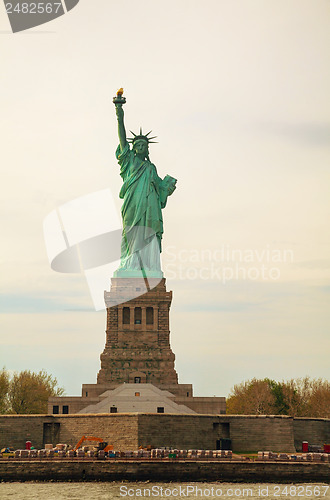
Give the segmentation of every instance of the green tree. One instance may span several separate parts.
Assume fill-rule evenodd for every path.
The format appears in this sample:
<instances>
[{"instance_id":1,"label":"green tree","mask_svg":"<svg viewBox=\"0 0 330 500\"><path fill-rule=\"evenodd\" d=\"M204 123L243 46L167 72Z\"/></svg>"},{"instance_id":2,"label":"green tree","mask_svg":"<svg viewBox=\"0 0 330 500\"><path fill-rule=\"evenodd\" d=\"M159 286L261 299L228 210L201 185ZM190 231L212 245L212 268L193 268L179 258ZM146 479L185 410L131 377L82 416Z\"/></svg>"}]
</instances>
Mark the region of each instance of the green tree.
<instances>
[{"instance_id":1,"label":"green tree","mask_svg":"<svg viewBox=\"0 0 330 500\"><path fill-rule=\"evenodd\" d=\"M0 414L4 414L8 412L9 408L8 394L10 382L8 372L3 368L0 373Z\"/></svg>"},{"instance_id":2,"label":"green tree","mask_svg":"<svg viewBox=\"0 0 330 500\"><path fill-rule=\"evenodd\" d=\"M285 401L287 406L287 414L291 416L296 417L309 416L310 410L310 379L307 377L303 378L293 379L282 383L282 388L284 396Z\"/></svg>"},{"instance_id":3,"label":"green tree","mask_svg":"<svg viewBox=\"0 0 330 500\"><path fill-rule=\"evenodd\" d=\"M275 399L274 402L274 414L276 414L287 415L288 413L289 407L286 400L283 389L283 383L280 383L270 379L266 378L267 379L264 379L268 384L271 391Z\"/></svg>"},{"instance_id":4,"label":"green tree","mask_svg":"<svg viewBox=\"0 0 330 500\"><path fill-rule=\"evenodd\" d=\"M58 387L57 379L51 375L49 375L43 370L38 373L36 373L26 370L19 373L15 373L10 381L9 394L9 400L11 412L18 414L42 414L47 413L47 402L49 397L54 396L61 396L64 392L63 388Z\"/></svg>"}]
</instances>

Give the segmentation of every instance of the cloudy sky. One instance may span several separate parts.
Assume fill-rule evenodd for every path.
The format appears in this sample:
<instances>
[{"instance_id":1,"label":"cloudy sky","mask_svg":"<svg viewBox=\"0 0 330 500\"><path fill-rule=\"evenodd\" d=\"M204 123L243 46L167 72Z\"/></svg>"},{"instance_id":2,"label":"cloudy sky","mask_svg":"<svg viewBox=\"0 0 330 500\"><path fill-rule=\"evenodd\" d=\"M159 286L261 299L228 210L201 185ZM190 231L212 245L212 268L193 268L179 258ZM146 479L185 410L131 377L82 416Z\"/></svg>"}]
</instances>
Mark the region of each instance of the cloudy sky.
<instances>
[{"instance_id":1,"label":"cloudy sky","mask_svg":"<svg viewBox=\"0 0 330 500\"><path fill-rule=\"evenodd\" d=\"M43 235L43 221L50 212L73 200L109 187L119 215L121 178L114 154L117 144L116 121L111 97L123 85L127 99L125 117L128 130L152 129L160 142L151 146L150 155L161 177L169 174L178 179L177 187L164 212L163 268L169 290L174 291L171 312L171 341L180 383L193 383L196 395L226 396L234 384L253 377L269 377L279 380L306 375L329 378L330 241L329 232L330 89L330 0L149 0L114 2L110 0L81 0L72 11L50 23L22 33L12 34L3 5L0 10L1 76L1 143L0 364L10 370L44 369L56 376L68 395L79 395L81 383L94 383L104 345L105 311L95 311L84 274L58 274L50 268Z\"/></svg>"}]
</instances>

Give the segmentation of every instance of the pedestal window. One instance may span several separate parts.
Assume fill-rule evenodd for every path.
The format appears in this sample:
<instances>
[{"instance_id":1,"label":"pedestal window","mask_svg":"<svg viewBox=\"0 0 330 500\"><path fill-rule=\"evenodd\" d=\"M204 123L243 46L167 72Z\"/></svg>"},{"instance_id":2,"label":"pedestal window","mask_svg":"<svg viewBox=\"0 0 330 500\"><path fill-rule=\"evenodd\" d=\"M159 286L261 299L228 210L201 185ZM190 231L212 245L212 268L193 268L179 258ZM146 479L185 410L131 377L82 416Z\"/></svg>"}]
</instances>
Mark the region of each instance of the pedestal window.
<instances>
[{"instance_id":1,"label":"pedestal window","mask_svg":"<svg viewBox=\"0 0 330 500\"><path fill-rule=\"evenodd\" d=\"M153 307L147 307L146 310L146 324L149 325L153 325L154 323L154 311Z\"/></svg>"},{"instance_id":2,"label":"pedestal window","mask_svg":"<svg viewBox=\"0 0 330 500\"><path fill-rule=\"evenodd\" d=\"M142 311L141 307L135 307L134 312L134 324L138 324L140 325L142 321Z\"/></svg>"},{"instance_id":3,"label":"pedestal window","mask_svg":"<svg viewBox=\"0 0 330 500\"><path fill-rule=\"evenodd\" d=\"M130 308L128 307L123 307L123 324L128 325L130 324Z\"/></svg>"}]
</instances>

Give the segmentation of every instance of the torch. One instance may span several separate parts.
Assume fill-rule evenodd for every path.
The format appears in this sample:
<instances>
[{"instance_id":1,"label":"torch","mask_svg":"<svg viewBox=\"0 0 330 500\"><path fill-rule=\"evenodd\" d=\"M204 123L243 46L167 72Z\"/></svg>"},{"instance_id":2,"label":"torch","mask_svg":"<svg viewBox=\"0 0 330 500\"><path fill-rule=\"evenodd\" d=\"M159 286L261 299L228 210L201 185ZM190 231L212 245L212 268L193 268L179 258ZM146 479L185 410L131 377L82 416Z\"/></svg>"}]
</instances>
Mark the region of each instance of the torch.
<instances>
[{"instance_id":1,"label":"torch","mask_svg":"<svg viewBox=\"0 0 330 500\"><path fill-rule=\"evenodd\" d=\"M123 97L123 88L121 88L117 91L117 95L114 97L113 98L113 102L116 106L119 105L121 106L126 103L126 99L127 98Z\"/></svg>"}]
</instances>

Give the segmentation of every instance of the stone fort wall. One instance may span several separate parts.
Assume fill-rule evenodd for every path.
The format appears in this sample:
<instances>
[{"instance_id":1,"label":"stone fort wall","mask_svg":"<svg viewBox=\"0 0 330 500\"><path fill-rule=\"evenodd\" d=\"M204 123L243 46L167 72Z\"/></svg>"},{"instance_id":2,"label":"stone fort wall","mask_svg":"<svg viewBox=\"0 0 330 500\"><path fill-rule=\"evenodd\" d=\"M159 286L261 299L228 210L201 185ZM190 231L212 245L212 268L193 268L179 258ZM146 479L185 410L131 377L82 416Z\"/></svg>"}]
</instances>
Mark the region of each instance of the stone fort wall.
<instances>
[{"instance_id":1,"label":"stone fort wall","mask_svg":"<svg viewBox=\"0 0 330 500\"><path fill-rule=\"evenodd\" d=\"M293 422L294 432L295 446L301 446L302 441L306 441L310 444L330 444L330 420L328 419L305 418L301 417L296 417Z\"/></svg>"},{"instance_id":2,"label":"stone fort wall","mask_svg":"<svg viewBox=\"0 0 330 500\"><path fill-rule=\"evenodd\" d=\"M155 447L167 445L175 448L188 449L194 448L203 449L216 449L218 441L222 438L231 438L233 451L255 451L267 449L275 451L283 451L294 452L293 418L283 417L236 416L230 415L225 416L205 415L161 415L162 419L155 419L154 415L142 414L139 418L139 442L144 446L151 444Z\"/></svg>"},{"instance_id":3,"label":"stone fort wall","mask_svg":"<svg viewBox=\"0 0 330 500\"><path fill-rule=\"evenodd\" d=\"M6 446L10 446L16 449L24 449L26 440L30 440L35 448L42 449L45 443L66 443L75 445L83 435L89 436L100 437L119 450L134 449L138 449L138 420L136 414L99 414L97 415L88 414L84 415L62 415L54 417L45 415L4 415L0 416L0 449Z\"/></svg>"},{"instance_id":4,"label":"stone fort wall","mask_svg":"<svg viewBox=\"0 0 330 500\"><path fill-rule=\"evenodd\" d=\"M120 414L44 415L0 415L0 449L6 446L11 446L16 449L25 448L25 440L30 440L36 448L42 448L45 443L57 443L62 442L75 445L83 435L90 435L102 438L117 449L122 450L137 449L140 445L144 446L151 445L156 447L167 446L184 449L216 449L220 438L231 438L233 451L247 451L270 450L277 452L295 452L295 446L300 452L302 440L306 440L314 444L322 444L330 441L330 419L295 419L286 416L184 415L156 414Z\"/></svg>"}]
</instances>

